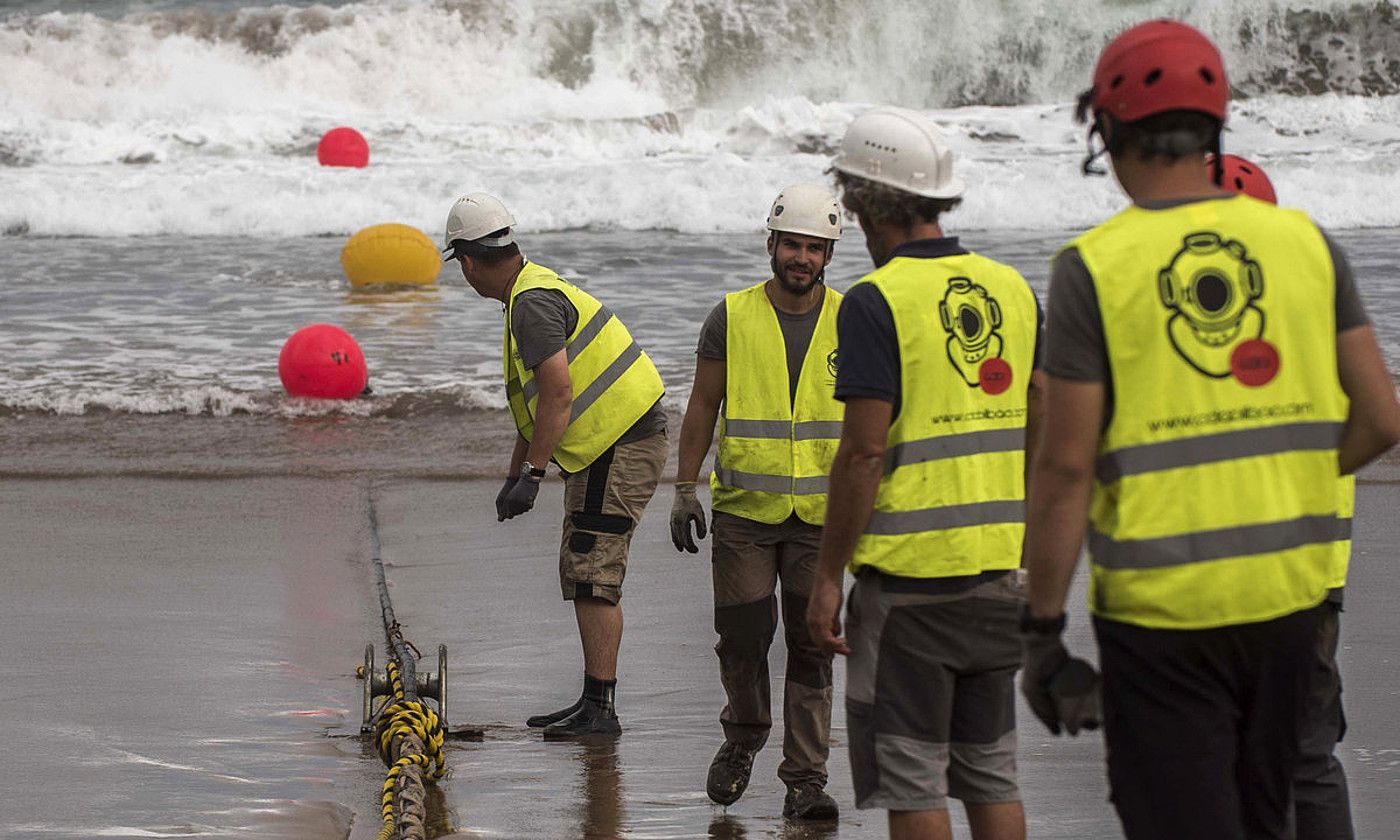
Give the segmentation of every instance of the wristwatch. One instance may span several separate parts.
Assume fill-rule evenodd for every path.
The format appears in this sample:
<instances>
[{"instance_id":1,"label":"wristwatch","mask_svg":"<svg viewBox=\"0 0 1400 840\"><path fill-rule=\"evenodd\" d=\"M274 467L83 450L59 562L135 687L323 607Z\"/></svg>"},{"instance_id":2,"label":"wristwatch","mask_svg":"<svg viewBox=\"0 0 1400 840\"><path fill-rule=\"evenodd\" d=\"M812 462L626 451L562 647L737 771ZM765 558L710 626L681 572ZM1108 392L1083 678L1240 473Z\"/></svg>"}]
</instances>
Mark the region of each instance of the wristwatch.
<instances>
[{"instance_id":1,"label":"wristwatch","mask_svg":"<svg viewBox=\"0 0 1400 840\"><path fill-rule=\"evenodd\" d=\"M522 478L538 481L544 478L546 474L546 469L536 467L527 460L522 462L520 472Z\"/></svg>"},{"instance_id":2,"label":"wristwatch","mask_svg":"<svg viewBox=\"0 0 1400 840\"><path fill-rule=\"evenodd\" d=\"M1060 634L1065 628L1067 620L1065 613L1061 612L1058 616L1051 618L1042 618L1034 617L1030 611L1029 605L1022 605L1020 617L1020 632L1025 633Z\"/></svg>"}]
</instances>

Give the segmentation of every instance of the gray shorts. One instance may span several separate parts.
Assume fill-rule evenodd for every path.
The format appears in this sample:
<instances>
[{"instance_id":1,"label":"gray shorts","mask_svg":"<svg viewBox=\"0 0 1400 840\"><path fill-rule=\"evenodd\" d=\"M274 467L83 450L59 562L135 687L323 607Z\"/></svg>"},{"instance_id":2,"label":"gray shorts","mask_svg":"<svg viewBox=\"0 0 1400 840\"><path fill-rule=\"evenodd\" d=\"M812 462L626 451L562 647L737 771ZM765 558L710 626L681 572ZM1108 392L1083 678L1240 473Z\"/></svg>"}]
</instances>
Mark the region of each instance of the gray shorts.
<instances>
[{"instance_id":1,"label":"gray shorts","mask_svg":"<svg viewBox=\"0 0 1400 840\"><path fill-rule=\"evenodd\" d=\"M1020 801L1016 778L1015 673L1020 666L1019 611L1025 596L1018 569L959 593L939 588L943 582L891 577L868 568L860 573L848 599L846 633L851 649L847 670L847 719L850 755L857 807L905 811L945 810L948 797L979 804Z\"/></svg>"}]
</instances>

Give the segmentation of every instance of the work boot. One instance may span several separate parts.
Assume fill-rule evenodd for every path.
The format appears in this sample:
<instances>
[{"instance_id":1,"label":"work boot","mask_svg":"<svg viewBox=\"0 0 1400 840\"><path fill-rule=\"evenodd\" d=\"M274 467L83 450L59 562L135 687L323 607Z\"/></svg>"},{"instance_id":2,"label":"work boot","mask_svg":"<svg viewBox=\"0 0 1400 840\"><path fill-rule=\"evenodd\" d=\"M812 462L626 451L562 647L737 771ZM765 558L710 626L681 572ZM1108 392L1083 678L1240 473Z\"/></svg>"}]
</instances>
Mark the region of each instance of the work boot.
<instances>
[{"instance_id":1,"label":"work boot","mask_svg":"<svg viewBox=\"0 0 1400 840\"><path fill-rule=\"evenodd\" d=\"M783 816L794 820L817 821L835 821L839 815L839 809L833 798L825 792L821 784L817 782L801 782L789 786L784 803Z\"/></svg>"},{"instance_id":2,"label":"work boot","mask_svg":"<svg viewBox=\"0 0 1400 840\"><path fill-rule=\"evenodd\" d=\"M727 739L724 744L720 747L710 765L707 778L707 793L710 799L719 805L726 806L732 804L741 797L749 782L754 758L759 749L746 747Z\"/></svg>"},{"instance_id":3,"label":"work boot","mask_svg":"<svg viewBox=\"0 0 1400 840\"><path fill-rule=\"evenodd\" d=\"M571 715L544 728L543 735L546 740L564 740L591 736L606 737L617 737L621 731L620 722L615 713L610 713L591 700L580 698L578 710Z\"/></svg>"},{"instance_id":4,"label":"work boot","mask_svg":"<svg viewBox=\"0 0 1400 840\"><path fill-rule=\"evenodd\" d=\"M560 710L546 714L533 716L527 719L526 723L529 728L542 728L559 722L573 715L578 711L583 700L582 696L571 705Z\"/></svg>"}]
</instances>

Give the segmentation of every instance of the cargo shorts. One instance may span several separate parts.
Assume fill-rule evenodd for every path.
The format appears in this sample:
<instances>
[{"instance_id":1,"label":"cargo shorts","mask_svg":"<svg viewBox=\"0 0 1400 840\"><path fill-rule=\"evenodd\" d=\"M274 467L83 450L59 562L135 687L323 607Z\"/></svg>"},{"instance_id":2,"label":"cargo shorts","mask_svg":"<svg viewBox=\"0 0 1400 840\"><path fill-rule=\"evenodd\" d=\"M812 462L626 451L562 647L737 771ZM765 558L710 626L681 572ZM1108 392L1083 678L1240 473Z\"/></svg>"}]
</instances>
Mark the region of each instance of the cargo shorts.
<instances>
[{"instance_id":1,"label":"cargo shorts","mask_svg":"<svg viewBox=\"0 0 1400 840\"><path fill-rule=\"evenodd\" d=\"M1017 781L1014 676L1021 663L1019 613L1024 597L1019 569L995 576L962 592L938 591L939 582L888 576L869 568L862 570L849 596L846 632L852 652L847 661L847 713L849 748L857 807L905 811L945 810L950 797L967 803L986 804L1020 801Z\"/></svg>"},{"instance_id":2,"label":"cargo shorts","mask_svg":"<svg viewBox=\"0 0 1400 840\"><path fill-rule=\"evenodd\" d=\"M632 535L659 482L668 454L668 437L663 431L655 435L609 448L584 470L565 476L565 509L560 556L560 578L564 600L592 597L619 604Z\"/></svg>"}]
</instances>

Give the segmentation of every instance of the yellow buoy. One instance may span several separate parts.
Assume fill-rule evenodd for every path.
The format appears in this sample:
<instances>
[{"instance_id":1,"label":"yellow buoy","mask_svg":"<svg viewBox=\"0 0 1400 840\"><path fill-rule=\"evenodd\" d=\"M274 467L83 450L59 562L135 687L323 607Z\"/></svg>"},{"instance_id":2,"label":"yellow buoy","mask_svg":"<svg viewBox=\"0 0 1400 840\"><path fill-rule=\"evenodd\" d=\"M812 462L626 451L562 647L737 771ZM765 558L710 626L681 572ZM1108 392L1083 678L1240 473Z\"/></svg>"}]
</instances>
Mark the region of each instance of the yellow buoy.
<instances>
[{"instance_id":1,"label":"yellow buoy","mask_svg":"<svg viewBox=\"0 0 1400 840\"><path fill-rule=\"evenodd\" d=\"M340 259L345 275L352 286L384 284L407 285L431 285L436 281L442 264L441 255L429 237L417 228L397 223L385 223L364 228L349 238L342 250Z\"/></svg>"}]
</instances>

